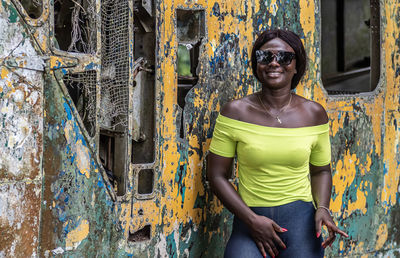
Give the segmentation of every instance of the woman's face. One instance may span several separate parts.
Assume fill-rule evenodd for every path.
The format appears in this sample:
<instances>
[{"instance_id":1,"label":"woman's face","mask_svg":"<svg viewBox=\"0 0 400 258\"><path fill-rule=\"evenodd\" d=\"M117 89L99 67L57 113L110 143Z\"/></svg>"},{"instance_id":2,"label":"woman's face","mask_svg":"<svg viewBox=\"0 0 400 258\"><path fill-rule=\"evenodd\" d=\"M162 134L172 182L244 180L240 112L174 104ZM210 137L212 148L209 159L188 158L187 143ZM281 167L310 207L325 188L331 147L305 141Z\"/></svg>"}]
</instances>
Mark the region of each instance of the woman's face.
<instances>
[{"instance_id":1,"label":"woman's face","mask_svg":"<svg viewBox=\"0 0 400 258\"><path fill-rule=\"evenodd\" d=\"M265 62L257 63L257 75L262 84L268 87L276 89L280 88L289 87L290 90L291 83L293 76L297 73L296 68L296 61L295 57L288 65L283 64L279 64L276 56L275 56L271 62L267 64ZM279 38L274 38L263 45L259 50L266 51L270 51L275 55L280 51L295 53L293 49L284 41Z\"/></svg>"}]
</instances>

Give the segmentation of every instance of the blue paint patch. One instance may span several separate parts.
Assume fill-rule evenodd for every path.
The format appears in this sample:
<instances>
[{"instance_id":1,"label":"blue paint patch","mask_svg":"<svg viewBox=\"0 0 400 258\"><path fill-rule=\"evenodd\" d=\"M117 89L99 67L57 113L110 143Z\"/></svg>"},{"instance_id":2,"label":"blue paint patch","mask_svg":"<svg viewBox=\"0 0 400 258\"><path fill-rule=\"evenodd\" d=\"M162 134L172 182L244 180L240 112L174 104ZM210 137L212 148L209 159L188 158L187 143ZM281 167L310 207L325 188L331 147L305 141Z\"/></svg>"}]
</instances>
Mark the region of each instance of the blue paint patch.
<instances>
[{"instance_id":1,"label":"blue paint patch","mask_svg":"<svg viewBox=\"0 0 400 258\"><path fill-rule=\"evenodd\" d=\"M97 185L97 186L102 187L104 187L104 184L102 180L98 180Z\"/></svg>"},{"instance_id":2,"label":"blue paint patch","mask_svg":"<svg viewBox=\"0 0 400 258\"><path fill-rule=\"evenodd\" d=\"M93 70L94 68L94 63L93 62L89 64L84 68L88 70Z\"/></svg>"},{"instance_id":3,"label":"blue paint patch","mask_svg":"<svg viewBox=\"0 0 400 258\"><path fill-rule=\"evenodd\" d=\"M59 219L61 222L65 222L66 218L66 213L64 211L60 211L63 213L59 214Z\"/></svg>"},{"instance_id":4,"label":"blue paint patch","mask_svg":"<svg viewBox=\"0 0 400 258\"><path fill-rule=\"evenodd\" d=\"M68 120L70 120L74 117L72 117L72 112L68 104L66 103L63 104L66 114L67 112L67 116Z\"/></svg>"},{"instance_id":5,"label":"blue paint patch","mask_svg":"<svg viewBox=\"0 0 400 258\"><path fill-rule=\"evenodd\" d=\"M220 9L219 4L217 1L212 8L212 14L217 17L220 17Z\"/></svg>"},{"instance_id":6,"label":"blue paint patch","mask_svg":"<svg viewBox=\"0 0 400 258\"><path fill-rule=\"evenodd\" d=\"M56 63L56 65L51 68L53 69L59 69L61 66L61 62L57 60Z\"/></svg>"},{"instance_id":7,"label":"blue paint patch","mask_svg":"<svg viewBox=\"0 0 400 258\"><path fill-rule=\"evenodd\" d=\"M226 34L222 33L221 36L221 43L216 49L214 52L214 56L210 57L209 65L213 74L217 73L218 75L220 69L226 69L230 67L231 65L228 61L228 56L232 53L234 54L231 56L240 56L238 43L239 41L238 35L234 34Z\"/></svg>"}]
</instances>

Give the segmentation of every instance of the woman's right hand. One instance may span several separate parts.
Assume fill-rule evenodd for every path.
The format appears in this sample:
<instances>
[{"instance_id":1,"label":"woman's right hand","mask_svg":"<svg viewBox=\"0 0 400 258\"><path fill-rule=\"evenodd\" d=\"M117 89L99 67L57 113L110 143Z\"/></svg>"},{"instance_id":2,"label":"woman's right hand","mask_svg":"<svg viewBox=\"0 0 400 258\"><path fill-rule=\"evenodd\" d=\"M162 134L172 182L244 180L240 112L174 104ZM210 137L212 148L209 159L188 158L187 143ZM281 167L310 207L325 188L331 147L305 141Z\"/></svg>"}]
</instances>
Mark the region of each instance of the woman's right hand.
<instances>
[{"instance_id":1,"label":"woman's right hand","mask_svg":"<svg viewBox=\"0 0 400 258\"><path fill-rule=\"evenodd\" d=\"M286 249L286 246L277 234L277 232L282 233L288 231L281 227L276 223L272 220L264 216L256 215L255 219L253 219L250 228L251 234L254 240L262 255L266 257L267 252L271 257L277 256L279 252L277 246L281 247L282 249Z\"/></svg>"}]
</instances>

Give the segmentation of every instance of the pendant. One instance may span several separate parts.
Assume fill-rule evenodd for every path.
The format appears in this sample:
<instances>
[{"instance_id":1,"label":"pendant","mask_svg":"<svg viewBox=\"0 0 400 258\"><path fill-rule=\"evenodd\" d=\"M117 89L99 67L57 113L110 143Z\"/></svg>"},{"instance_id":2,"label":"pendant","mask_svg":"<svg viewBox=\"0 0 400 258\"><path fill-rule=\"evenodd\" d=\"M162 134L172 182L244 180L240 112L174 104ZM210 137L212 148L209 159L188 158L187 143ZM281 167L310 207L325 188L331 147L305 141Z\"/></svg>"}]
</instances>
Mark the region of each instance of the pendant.
<instances>
[{"instance_id":1,"label":"pendant","mask_svg":"<svg viewBox=\"0 0 400 258\"><path fill-rule=\"evenodd\" d=\"M276 118L277 120L281 125L282 123L279 117L277 115Z\"/></svg>"}]
</instances>

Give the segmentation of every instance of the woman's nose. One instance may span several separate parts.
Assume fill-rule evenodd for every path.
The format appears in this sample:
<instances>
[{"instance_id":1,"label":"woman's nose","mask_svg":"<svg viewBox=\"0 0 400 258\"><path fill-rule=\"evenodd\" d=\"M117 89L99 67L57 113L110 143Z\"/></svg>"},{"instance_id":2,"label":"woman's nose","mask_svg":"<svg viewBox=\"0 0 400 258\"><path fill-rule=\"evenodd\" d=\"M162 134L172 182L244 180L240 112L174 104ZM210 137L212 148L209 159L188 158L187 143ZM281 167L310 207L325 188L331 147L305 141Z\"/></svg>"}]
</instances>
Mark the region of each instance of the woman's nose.
<instances>
[{"instance_id":1,"label":"woman's nose","mask_svg":"<svg viewBox=\"0 0 400 258\"><path fill-rule=\"evenodd\" d=\"M268 64L271 66L280 66L280 65L277 61L277 57L275 56L273 56L273 58L271 62Z\"/></svg>"}]
</instances>

